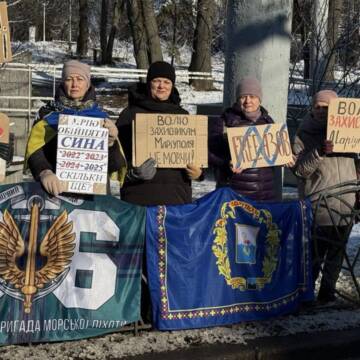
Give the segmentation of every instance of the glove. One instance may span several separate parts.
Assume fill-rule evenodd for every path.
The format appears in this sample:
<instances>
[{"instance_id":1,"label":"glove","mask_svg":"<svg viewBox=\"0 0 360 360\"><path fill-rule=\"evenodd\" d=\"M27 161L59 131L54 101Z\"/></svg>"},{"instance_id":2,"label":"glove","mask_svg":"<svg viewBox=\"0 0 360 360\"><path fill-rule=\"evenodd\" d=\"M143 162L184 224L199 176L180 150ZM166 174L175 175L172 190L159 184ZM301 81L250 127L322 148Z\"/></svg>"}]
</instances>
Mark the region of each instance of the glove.
<instances>
[{"instance_id":1,"label":"glove","mask_svg":"<svg viewBox=\"0 0 360 360\"><path fill-rule=\"evenodd\" d=\"M105 119L104 124L103 126L109 130L109 133L108 146L111 147L113 146L117 138L118 134L118 130L115 124L109 119Z\"/></svg>"},{"instance_id":2,"label":"glove","mask_svg":"<svg viewBox=\"0 0 360 360\"><path fill-rule=\"evenodd\" d=\"M48 170L43 170L40 174L40 181L46 191L50 194L56 196L63 192L62 184L61 183L59 179L51 170L47 169Z\"/></svg>"},{"instance_id":3,"label":"glove","mask_svg":"<svg viewBox=\"0 0 360 360\"><path fill-rule=\"evenodd\" d=\"M156 172L156 163L155 159L151 158L148 158L143 164L138 167L135 167L130 170L128 174L128 178L131 180L150 180L155 176Z\"/></svg>"},{"instance_id":4,"label":"glove","mask_svg":"<svg viewBox=\"0 0 360 360\"><path fill-rule=\"evenodd\" d=\"M195 180L197 179L201 176L202 172L201 168L198 167L192 164L188 164L186 170L188 176L191 180Z\"/></svg>"},{"instance_id":5,"label":"glove","mask_svg":"<svg viewBox=\"0 0 360 360\"><path fill-rule=\"evenodd\" d=\"M332 140L325 140L320 151L319 155L321 156L328 155L332 153L333 153L333 145L334 147Z\"/></svg>"}]
</instances>

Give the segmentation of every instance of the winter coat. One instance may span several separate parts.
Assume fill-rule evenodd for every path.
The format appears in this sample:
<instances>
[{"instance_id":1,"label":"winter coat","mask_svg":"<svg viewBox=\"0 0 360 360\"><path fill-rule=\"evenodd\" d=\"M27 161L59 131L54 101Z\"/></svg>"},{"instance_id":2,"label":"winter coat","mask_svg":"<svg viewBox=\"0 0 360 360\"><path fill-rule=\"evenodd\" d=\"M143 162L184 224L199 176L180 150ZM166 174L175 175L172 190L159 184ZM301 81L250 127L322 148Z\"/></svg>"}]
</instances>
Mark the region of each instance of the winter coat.
<instances>
[{"instance_id":1,"label":"winter coat","mask_svg":"<svg viewBox=\"0 0 360 360\"><path fill-rule=\"evenodd\" d=\"M127 178L121 191L121 199L134 204L143 205L173 205L191 203L192 197L191 182L184 169L164 168L158 168L154 177L150 180L134 181ZM123 110L119 116L117 123L120 140L124 148L125 155L129 165L132 160L132 123L137 113L158 113L181 114L187 114L189 113L180 106L180 98L175 86L167 101L156 101L148 95L148 89L146 84L139 83L134 87L129 89L128 107Z\"/></svg>"},{"instance_id":2,"label":"winter coat","mask_svg":"<svg viewBox=\"0 0 360 360\"><path fill-rule=\"evenodd\" d=\"M66 98L64 89L61 85L56 92L55 101L49 102L39 110L38 116L33 125L28 140L25 159L26 159L25 169L29 168L35 180L40 181L40 173L44 170L51 169L55 174L56 168L57 144L57 131L59 115L63 114L84 116L104 118L108 118L107 113L103 111L95 101L95 92L92 85L81 102ZM126 161L120 144L117 140L114 145L109 149L108 171L109 175L123 182L126 172Z\"/></svg>"},{"instance_id":3,"label":"winter coat","mask_svg":"<svg viewBox=\"0 0 360 360\"><path fill-rule=\"evenodd\" d=\"M209 132L209 162L215 169L215 173L217 180L217 186L229 186L238 193L251 199L257 201L271 201L276 199L274 187L274 167L252 168L243 170L239 175L232 172L229 165L231 158L227 139L224 133L224 127L244 127L257 125L272 124L274 122L265 109L261 107L261 116L254 122L249 119L247 119L239 104L235 103L231 108L226 109L224 113L213 123Z\"/></svg>"},{"instance_id":4,"label":"winter coat","mask_svg":"<svg viewBox=\"0 0 360 360\"><path fill-rule=\"evenodd\" d=\"M358 162L355 154L335 153L323 156L321 149L326 137L326 122L322 122L315 120L311 115L304 119L295 136L293 147L293 153L298 156L296 163L293 169L294 173L298 176L298 183L299 195L301 198L310 197L317 224L322 226L333 225L328 209L322 204L317 208L319 196L319 192L328 188L334 186L350 181L357 181L357 168ZM333 197L328 199L328 205L332 210L331 212L336 225L347 225L343 222L339 223L339 214L346 214L351 212L351 207L347 206L340 200ZM340 198L352 206L355 202L355 193L343 194ZM335 190L330 192L337 192Z\"/></svg>"}]
</instances>

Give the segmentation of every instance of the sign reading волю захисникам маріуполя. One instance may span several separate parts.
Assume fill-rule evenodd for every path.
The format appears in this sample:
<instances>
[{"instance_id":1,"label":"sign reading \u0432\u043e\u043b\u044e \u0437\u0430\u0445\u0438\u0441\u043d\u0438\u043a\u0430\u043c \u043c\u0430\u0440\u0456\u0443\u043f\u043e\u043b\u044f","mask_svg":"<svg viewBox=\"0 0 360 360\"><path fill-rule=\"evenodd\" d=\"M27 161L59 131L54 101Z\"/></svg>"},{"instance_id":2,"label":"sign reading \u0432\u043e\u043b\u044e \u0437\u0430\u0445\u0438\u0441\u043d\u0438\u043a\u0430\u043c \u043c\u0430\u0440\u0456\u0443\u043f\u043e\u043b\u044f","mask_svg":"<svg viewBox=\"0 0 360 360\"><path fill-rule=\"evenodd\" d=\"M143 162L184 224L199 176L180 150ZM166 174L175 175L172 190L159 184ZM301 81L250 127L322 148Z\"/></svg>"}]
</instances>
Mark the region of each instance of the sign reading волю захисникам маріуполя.
<instances>
[{"instance_id":1,"label":"sign reading \u0432\u043e\u043b\u044e \u0437\u0430\u0445\u0438\u0441\u043d\u0438\u043a\u0430\u043c \u043c\u0430\u0440\u0456\u0443\u043f\u043e\u043b\u044f","mask_svg":"<svg viewBox=\"0 0 360 360\"><path fill-rule=\"evenodd\" d=\"M360 153L360 99L346 98L337 98L330 101L328 113L327 128L327 139L332 140L334 146L333 151L343 153Z\"/></svg>"}]
</instances>

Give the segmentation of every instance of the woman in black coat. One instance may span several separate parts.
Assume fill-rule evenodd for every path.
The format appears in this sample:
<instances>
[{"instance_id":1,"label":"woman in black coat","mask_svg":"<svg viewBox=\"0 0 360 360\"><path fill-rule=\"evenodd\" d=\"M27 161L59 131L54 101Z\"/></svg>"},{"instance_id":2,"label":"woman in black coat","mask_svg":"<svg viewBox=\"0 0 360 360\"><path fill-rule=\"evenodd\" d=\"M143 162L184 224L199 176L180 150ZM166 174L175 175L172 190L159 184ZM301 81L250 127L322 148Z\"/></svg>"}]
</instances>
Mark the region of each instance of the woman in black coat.
<instances>
[{"instance_id":1,"label":"woman in black coat","mask_svg":"<svg viewBox=\"0 0 360 360\"><path fill-rule=\"evenodd\" d=\"M140 205L173 205L190 203L192 201L191 180L199 179L202 174L201 169L189 163L186 169L162 168L156 169L156 164L154 159L149 159L138 168L130 168L129 172L121 191L121 199L128 202ZM151 64L148 71L146 84L142 83L138 83L134 88L129 89L128 107L123 110L118 118L117 125L119 133L119 138L123 147L128 164L131 164L132 156L132 123L137 113L157 113L180 114L188 114L188 112L180 106L180 99L179 94L175 86L175 70L171 65L162 61Z\"/></svg>"}]
</instances>

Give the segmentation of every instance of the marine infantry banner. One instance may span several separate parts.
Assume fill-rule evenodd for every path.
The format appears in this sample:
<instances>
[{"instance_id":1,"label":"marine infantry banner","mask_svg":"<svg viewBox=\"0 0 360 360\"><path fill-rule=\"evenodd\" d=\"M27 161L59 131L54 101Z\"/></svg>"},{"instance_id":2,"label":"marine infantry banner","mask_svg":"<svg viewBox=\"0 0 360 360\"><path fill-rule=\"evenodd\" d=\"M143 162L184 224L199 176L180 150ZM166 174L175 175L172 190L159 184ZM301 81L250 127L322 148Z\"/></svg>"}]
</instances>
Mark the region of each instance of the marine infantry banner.
<instances>
[{"instance_id":1,"label":"marine infantry banner","mask_svg":"<svg viewBox=\"0 0 360 360\"><path fill-rule=\"evenodd\" d=\"M311 208L308 202L296 201L277 203L256 203L238 195L229 188L222 188L207 195L193 204L178 206L161 206L148 208L147 215L146 245L149 282L153 308L153 321L158 329L165 330L195 328L228 324L249 320L259 320L295 311L301 301L312 299L311 262L308 239L311 226Z\"/></svg>"},{"instance_id":2,"label":"marine infantry banner","mask_svg":"<svg viewBox=\"0 0 360 360\"><path fill-rule=\"evenodd\" d=\"M0 344L70 340L94 336L110 332L139 319L141 266L145 226L145 208L127 204L111 196L88 195L73 197L50 197L43 191L38 183L21 183L0 187Z\"/></svg>"}]
</instances>

